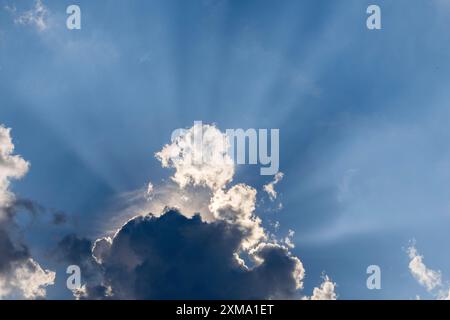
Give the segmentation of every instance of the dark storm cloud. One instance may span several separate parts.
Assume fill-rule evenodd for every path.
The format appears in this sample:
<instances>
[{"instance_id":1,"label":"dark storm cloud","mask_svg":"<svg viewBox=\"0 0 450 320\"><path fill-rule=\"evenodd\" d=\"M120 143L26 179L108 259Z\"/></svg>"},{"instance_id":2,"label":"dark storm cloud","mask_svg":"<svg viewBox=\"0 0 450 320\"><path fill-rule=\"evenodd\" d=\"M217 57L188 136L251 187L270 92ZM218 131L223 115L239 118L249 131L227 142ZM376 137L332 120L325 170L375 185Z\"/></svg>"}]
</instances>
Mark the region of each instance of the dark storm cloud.
<instances>
[{"instance_id":1,"label":"dark storm cloud","mask_svg":"<svg viewBox=\"0 0 450 320\"><path fill-rule=\"evenodd\" d=\"M78 237L74 234L71 234L64 237L58 244L56 255L59 260L82 266L89 264L93 264L94 260L91 254L92 242L87 239Z\"/></svg>"},{"instance_id":2,"label":"dark storm cloud","mask_svg":"<svg viewBox=\"0 0 450 320\"><path fill-rule=\"evenodd\" d=\"M0 275L9 273L11 271L11 267L14 262L24 261L30 257L28 248L23 244L14 242L9 233L5 230L4 226L0 225Z\"/></svg>"},{"instance_id":3,"label":"dark storm cloud","mask_svg":"<svg viewBox=\"0 0 450 320\"><path fill-rule=\"evenodd\" d=\"M3 217L0 221L0 275L7 274L12 271L12 264L19 262L23 262L31 257L28 247L22 240L22 235L15 221L15 217L18 211L24 209L31 212L34 216L38 209L32 202L24 199L14 199L10 205L0 208L0 213Z\"/></svg>"},{"instance_id":4,"label":"dark storm cloud","mask_svg":"<svg viewBox=\"0 0 450 320\"><path fill-rule=\"evenodd\" d=\"M93 243L89 240L85 238L79 238L74 234L70 234L63 238L58 244L57 248L54 253L54 255L59 262L62 262L68 265L76 265L80 267L82 280L85 284L84 291L84 296L80 296L80 294L74 292L75 295L81 298L85 297L91 299L105 298L107 296L106 287L102 286L103 278L103 269L101 265L97 263L97 262L92 255L92 249Z\"/></svg>"},{"instance_id":5,"label":"dark storm cloud","mask_svg":"<svg viewBox=\"0 0 450 320\"><path fill-rule=\"evenodd\" d=\"M0 212L3 217L0 221L0 276L7 274L12 271L14 264L21 263L25 263L30 258L32 258L27 244L23 242L22 231L16 222L16 215L20 212L28 212L33 218L47 212L45 208L33 200L21 198L14 198L8 206L0 208Z\"/></svg>"},{"instance_id":6,"label":"dark storm cloud","mask_svg":"<svg viewBox=\"0 0 450 320\"><path fill-rule=\"evenodd\" d=\"M103 285L88 285L91 289L86 291L85 298L97 298L99 293L105 295L108 290L111 298L118 299L254 299L281 298L296 298L298 284L295 277L299 261L284 248L274 244L264 244L257 247L251 256L260 260L252 267L247 267L235 257L244 235L237 226L221 221L206 223L197 215L189 219L172 209L159 217L149 215L132 219L121 228L107 249L106 241L101 241L102 251L101 264L97 263L90 251L91 241L71 236L67 237L60 243L58 251L62 252L61 257L72 263L79 263L83 273L86 267L88 275L94 270L102 274Z\"/></svg>"}]
</instances>

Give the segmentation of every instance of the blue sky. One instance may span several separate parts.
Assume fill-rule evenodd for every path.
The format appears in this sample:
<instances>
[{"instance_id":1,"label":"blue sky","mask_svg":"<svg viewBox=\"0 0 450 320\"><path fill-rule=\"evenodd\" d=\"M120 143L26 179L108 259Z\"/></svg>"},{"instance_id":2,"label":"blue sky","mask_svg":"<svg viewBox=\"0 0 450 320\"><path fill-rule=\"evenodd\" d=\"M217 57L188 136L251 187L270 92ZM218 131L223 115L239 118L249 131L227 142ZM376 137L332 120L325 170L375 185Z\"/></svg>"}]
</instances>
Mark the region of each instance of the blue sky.
<instances>
[{"instance_id":1,"label":"blue sky","mask_svg":"<svg viewBox=\"0 0 450 320\"><path fill-rule=\"evenodd\" d=\"M82 12L82 29L71 31L65 28L65 8L74 1L42 1L49 11L46 30L14 23L14 14L4 8L16 6L17 12L32 9L34 2L0 0L0 123L11 128L17 152L32 165L27 177L13 185L14 192L49 207L65 211L70 217L71 225L57 228L38 221L26 227L25 235L45 266L48 249L60 237L73 229L85 236L98 236L111 205L119 194L145 186L148 181L167 179L170 173L153 156L169 140L172 130L192 126L195 120L217 124L218 128L280 128L280 169L286 176L277 186L284 209L276 212L267 210L268 202L260 205L258 215L265 221L280 221L280 236L295 229L293 252L301 259L306 269L305 293L318 285L323 271L336 282L339 297L345 299L411 299L432 297L409 273L406 249L413 238L430 268L442 271L444 282L450 281L450 258L445 247L450 240L447 227L450 222L449 86L450 82L450 2L445 0L387 1L249 1L204 0L192 1L76 1ZM239 167L234 181L248 183L259 190L272 178L258 175L256 168L243 166ZM366 289L366 267L372 264L380 265L382 273L382 290ZM366 9L369 4L379 4L382 14L382 30L368 30ZM50 288L49 297L64 295L61 288Z\"/></svg>"}]
</instances>

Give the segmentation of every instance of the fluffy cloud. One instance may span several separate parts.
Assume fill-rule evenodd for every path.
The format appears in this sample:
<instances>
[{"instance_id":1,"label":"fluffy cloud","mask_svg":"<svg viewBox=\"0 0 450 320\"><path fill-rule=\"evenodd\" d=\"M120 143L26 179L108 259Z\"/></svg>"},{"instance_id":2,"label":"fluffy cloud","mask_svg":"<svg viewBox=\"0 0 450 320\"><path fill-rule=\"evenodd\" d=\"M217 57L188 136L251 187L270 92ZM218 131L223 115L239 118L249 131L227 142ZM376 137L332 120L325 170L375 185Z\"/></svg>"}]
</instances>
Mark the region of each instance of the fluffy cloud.
<instances>
[{"instance_id":1,"label":"fluffy cloud","mask_svg":"<svg viewBox=\"0 0 450 320\"><path fill-rule=\"evenodd\" d=\"M125 299L241 299L295 298L304 278L304 269L299 259L291 255L286 248L276 244L261 243L249 252L245 262L238 257L242 240L245 236L242 230L234 224L225 221L203 222L199 214L189 219L173 209L158 217L151 215L137 217L127 222L117 233L111 242L102 242L101 257L97 257L98 265L97 270L101 275L101 284L91 285L89 290L84 290L84 298L99 298L99 292L105 294L104 298ZM66 261L70 263L78 263L90 269L95 262L88 247L88 240L72 238L64 240L60 245L60 251L64 252Z\"/></svg>"},{"instance_id":2,"label":"fluffy cloud","mask_svg":"<svg viewBox=\"0 0 450 320\"><path fill-rule=\"evenodd\" d=\"M0 210L7 208L11 205L14 199L14 195L9 190L9 186L12 179L20 179L26 174L29 168L29 163L17 155L13 155L14 147L10 134L10 129L0 125ZM2 218L2 214L0 211L0 219Z\"/></svg>"},{"instance_id":3,"label":"fluffy cloud","mask_svg":"<svg viewBox=\"0 0 450 320\"><path fill-rule=\"evenodd\" d=\"M17 209L24 208L33 213L37 209L35 205L28 201L24 200L16 200L14 195L9 189L10 183L12 179L18 179L24 176L27 172L30 164L17 155L13 155L14 147L10 134L10 130L0 125L0 253L0 298L18 298L33 299L46 297L46 287L54 283L55 273L49 270L45 270L32 258L26 245L20 241L20 237L17 233L17 226L14 220Z\"/></svg>"},{"instance_id":4,"label":"fluffy cloud","mask_svg":"<svg viewBox=\"0 0 450 320\"><path fill-rule=\"evenodd\" d=\"M234 171L234 163L228 152L229 150L229 143L226 134L217 129L215 126L196 123L192 128L185 130L173 139L172 143L165 145L161 151L155 154L157 158L161 161L163 167L174 168L175 172L172 178L182 189L190 184L202 186L206 186L214 190L222 188L233 179Z\"/></svg>"},{"instance_id":5,"label":"fluffy cloud","mask_svg":"<svg viewBox=\"0 0 450 320\"><path fill-rule=\"evenodd\" d=\"M441 300L450 300L450 289L443 285L441 272L430 269L423 262L424 258L418 253L416 248L414 244L409 247L407 251L410 259L409 267L410 271L414 278L432 294L436 299Z\"/></svg>"},{"instance_id":6,"label":"fluffy cloud","mask_svg":"<svg viewBox=\"0 0 450 320\"><path fill-rule=\"evenodd\" d=\"M155 154L161 162L163 167L174 167L175 172L171 179L178 184L181 190L185 190L190 186L201 186L209 189L212 195L200 194L202 202L209 201L207 211L203 210L198 211L206 221L226 221L235 225L243 231L245 235L242 240L241 247L248 250L266 238L265 232L261 225L261 220L254 214L256 199L256 190L248 185L242 184L235 185L225 189L232 180L234 175L234 164L232 159L229 155L229 144L227 136L214 126L200 123L195 123L193 127L182 131L174 138L171 144L165 145L161 151ZM198 194L193 194L188 198L196 198ZM181 207L177 203L175 207Z\"/></svg>"},{"instance_id":7,"label":"fluffy cloud","mask_svg":"<svg viewBox=\"0 0 450 320\"><path fill-rule=\"evenodd\" d=\"M435 271L431 269L427 268L423 261L423 256L419 255L414 245L413 245L408 248L408 254L410 258L409 268L411 273L415 279L429 291L431 291L436 288L442 285L441 275L441 271Z\"/></svg>"},{"instance_id":8,"label":"fluffy cloud","mask_svg":"<svg viewBox=\"0 0 450 320\"><path fill-rule=\"evenodd\" d=\"M228 222L235 225L243 231L245 235L242 241L242 247L245 249L249 249L261 241L266 239L265 232L261 225L261 219L254 215L256 196L256 190L253 188L244 184L239 184L232 187L227 191L221 190L217 190L211 199L209 208L216 220Z\"/></svg>"},{"instance_id":9,"label":"fluffy cloud","mask_svg":"<svg viewBox=\"0 0 450 320\"><path fill-rule=\"evenodd\" d=\"M321 284L319 288L317 288L317 287L313 289L313 294L310 298L310 300L336 300L337 296L335 292L336 284L337 283L332 282L328 276L325 276L324 279L323 283Z\"/></svg>"},{"instance_id":10,"label":"fluffy cloud","mask_svg":"<svg viewBox=\"0 0 450 320\"><path fill-rule=\"evenodd\" d=\"M275 185L277 184L283 179L284 175L282 172L278 172L275 176L273 181L263 186L263 190L268 194L270 199L273 201L276 199L278 194L276 190L275 189Z\"/></svg>"},{"instance_id":11,"label":"fluffy cloud","mask_svg":"<svg viewBox=\"0 0 450 320\"><path fill-rule=\"evenodd\" d=\"M159 185L152 184L134 192L127 193L123 199L130 202L125 214L118 215L122 221L128 220L124 225L112 229L108 236L92 241L71 235L65 238L58 246L59 258L66 263L79 265L85 282L74 294L78 298L95 299L281 299L301 298L299 291L303 286L305 272L302 262L288 250L293 247L291 230L286 240L280 241L267 233L256 213L257 190L243 183L232 185L234 165L228 154L226 135L212 125L195 124L192 128L182 131L156 155L164 167L175 169L170 182ZM320 288L316 288L314 297L336 298L334 291L335 285L327 278ZM283 177L280 173L275 178L272 187Z\"/></svg>"},{"instance_id":12,"label":"fluffy cloud","mask_svg":"<svg viewBox=\"0 0 450 320\"><path fill-rule=\"evenodd\" d=\"M29 258L23 261L16 261L11 264L11 268L12 272L6 275L0 277L0 298L10 298L8 297L31 299L44 298L46 295L46 287L54 284L55 276L55 272L42 269L40 265L31 258Z\"/></svg>"}]
</instances>

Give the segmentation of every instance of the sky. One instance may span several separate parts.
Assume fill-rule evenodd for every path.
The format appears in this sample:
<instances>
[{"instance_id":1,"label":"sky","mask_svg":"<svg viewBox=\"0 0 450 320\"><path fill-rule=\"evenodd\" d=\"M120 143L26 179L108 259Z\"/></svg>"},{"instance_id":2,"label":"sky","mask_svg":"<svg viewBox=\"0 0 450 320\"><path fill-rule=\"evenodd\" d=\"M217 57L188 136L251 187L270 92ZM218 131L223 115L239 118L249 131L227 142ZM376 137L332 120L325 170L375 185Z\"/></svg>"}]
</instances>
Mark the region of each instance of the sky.
<instances>
[{"instance_id":1,"label":"sky","mask_svg":"<svg viewBox=\"0 0 450 320\"><path fill-rule=\"evenodd\" d=\"M227 279L239 280L267 295L256 298L302 298L323 297L343 299L436 299L446 297L450 286L450 257L446 250L449 240L450 206L449 89L450 81L450 0L384 0L300 0L284 1L254 0L130 1L0 0L0 122L5 130L0 130L0 213L0 240L27 247L12 259L0 259L0 297L64 299L105 297L146 299L179 297L222 298L255 298L241 287L222 289ZM176 147L169 138L177 127L192 130L196 120L218 140L226 129L279 129L280 181L275 184L275 200L264 189L275 177L260 175L260 165L206 166L195 172L186 162L164 166L164 147ZM66 266L79 263L85 289L76 291L66 288ZM195 282L199 261L211 259L213 289ZM66 8L73 3L81 8L81 30L66 29ZM367 7L373 3L381 7L381 30L367 29ZM381 288L369 290L366 284L370 264L381 267ZM36 291L24 292L17 269L35 274ZM110 244L103 241L108 255L93 257L90 251L98 238L117 235ZM127 274L167 290L157 291L124 283ZM154 283L148 274L168 267L167 283ZM261 280L275 272L286 276L275 277L271 288L262 287ZM223 256L205 244L217 236ZM197 230L201 239L178 234L182 228ZM134 265L120 265L119 259L133 254ZM217 186L207 184L221 173L227 177ZM9 246L0 244L0 256L9 257ZM193 180L184 188L177 173ZM162 212L163 206L178 206L180 211ZM230 255L241 251L244 266ZM148 208L156 217L152 220L141 216ZM170 289L175 282L186 284L180 291ZM277 256L282 262L282 271L275 270ZM145 196L150 181L154 187L152 194ZM258 231L273 240L257 238ZM226 260L231 270L219 267ZM183 236L190 247L178 243Z\"/></svg>"}]
</instances>

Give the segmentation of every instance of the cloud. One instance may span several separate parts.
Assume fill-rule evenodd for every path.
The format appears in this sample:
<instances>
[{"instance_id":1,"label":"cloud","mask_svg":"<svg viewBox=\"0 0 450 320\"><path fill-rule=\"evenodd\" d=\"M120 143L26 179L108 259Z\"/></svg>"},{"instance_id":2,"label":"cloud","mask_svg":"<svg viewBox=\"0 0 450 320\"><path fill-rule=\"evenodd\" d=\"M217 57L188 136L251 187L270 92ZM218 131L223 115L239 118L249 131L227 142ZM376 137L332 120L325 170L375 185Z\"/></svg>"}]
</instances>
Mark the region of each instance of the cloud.
<instances>
[{"instance_id":1,"label":"cloud","mask_svg":"<svg viewBox=\"0 0 450 320\"><path fill-rule=\"evenodd\" d=\"M295 234L295 231L290 229L288 230L288 234L283 240L284 244L288 247L290 248L294 248L295 246L294 242L292 241Z\"/></svg>"},{"instance_id":2,"label":"cloud","mask_svg":"<svg viewBox=\"0 0 450 320\"><path fill-rule=\"evenodd\" d=\"M175 173L171 178L182 188L190 185L199 186L205 186L214 190L222 188L233 179L234 171L234 164L232 159L228 153L229 147L229 143L226 134L222 132L212 125L197 123L192 127L182 132L178 136L173 139L172 143L164 146L162 150L156 153L157 159L161 161L163 167L175 169Z\"/></svg>"},{"instance_id":3,"label":"cloud","mask_svg":"<svg viewBox=\"0 0 450 320\"><path fill-rule=\"evenodd\" d=\"M247 264L239 258L240 244L245 236L243 231L233 224L225 221L203 222L199 214L189 218L174 210L169 210L158 217L152 215L140 216L130 220L120 229L111 241L102 242L101 257L96 257L99 262L97 271L101 276L102 281L101 285L90 286L101 290L85 290L83 298L98 298L99 291L105 293L109 290L110 297L116 299L264 299L295 298L304 278L304 269L299 259L291 255L285 247L275 244L261 243L248 253ZM96 263L89 249L88 241L71 237L60 244L59 251L65 253L65 260L70 263L77 263L81 266L91 266ZM96 255L100 252L94 249Z\"/></svg>"},{"instance_id":4,"label":"cloud","mask_svg":"<svg viewBox=\"0 0 450 320\"><path fill-rule=\"evenodd\" d=\"M100 239L94 244L88 239L80 238L74 234L69 234L62 239L58 244L54 254L56 260L66 265L77 265L81 271L81 277L84 282L81 288L73 289L74 296L79 299L87 296L91 299L106 299L109 295L107 287L103 285L103 272L100 262L102 261L94 258L93 253L99 254L98 247L96 246Z\"/></svg>"},{"instance_id":5,"label":"cloud","mask_svg":"<svg viewBox=\"0 0 450 320\"><path fill-rule=\"evenodd\" d=\"M284 175L282 172L278 172L275 176L273 181L263 186L263 190L268 194L271 201L274 201L277 197L278 194L277 193L275 189L275 185L277 184L283 179Z\"/></svg>"},{"instance_id":6,"label":"cloud","mask_svg":"<svg viewBox=\"0 0 450 320\"><path fill-rule=\"evenodd\" d=\"M190 186L195 187L200 186L208 189L210 193L200 194L201 202L210 201L207 210L198 210L205 221L225 221L235 224L244 232L245 236L242 240L241 246L247 250L266 238L265 232L261 225L261 221L254 213L257 193L255 189L245 184L237 184L226 189L227 184L231 182L235 173L233 159L228 155L229 145L227 135L223 133L213 125L204 124L199 122L192 127L181 132L174 138L171 144L165 145L161 151L156 154L156 158L160 160L163 167L170 167L175 168L175 172L171 179L178 184L181 190L188 190ZM190 193L189 199L200 196L195 191ZM182 207L185 204L178 202ZM175 207L180 208L177 203Z\"/></svg>"},{"instance_id":7,"label":"cloud","mask_svg":"<svg viewBox=\"0 0 450 320\"><path fill-rule=\"evenodd\" d=\"M242 240L242 247L245 249L249 249L267 238L264 230L261 225L261 219L254 214L256 199L256 190L253 188L244 184L238 184L226 191L220 189L216 191L210 201L209 208L214 217L217 221L226 221L235 225L242 230L245 235Z\"/></svg>"},{"instance_id":8,"label":"cloud","mask_svg":"<svg viewBox=\"0 0 450 320\"><path fill-rule=\"evenodd\" d=\"M15 16L14 21L16 24L25 25L30 25L36 27L40 31L44 31L48 26L47 17L48 19L48 10L41 0L35 0L33 8L21 14L17 15L17 10L14 8L9 8L9 11Z\"/></svg>"},{"instance_id":9,"label":"cloud","mask_svg":"<svg viewBox=\"0 0 450 320\"><path fill-rule=\"evenodd\" d=\"M0 298L8 297L29 299L44 298L46 295L46 287L54 284L55 276L55 272L49 270L45 270L35 261L31 257L23 261L19 261L12 263L11 268L13 271L5 277L0 276Z\"/></svg>"},{"instance_id":10,"label":"cloud","mask_svg":"<svg viewBox=\"0 0 450 320\"><path fill-rule=\"evenodd\" d=\"M9 190L10 180L22 178L28 171L29 167L29 163L19 156L17 155L13 155L14 147L10 134L10 129L0 125L0 208L5 208L9 207L14 199L14 195ZM2 218L2 214L0 210L0 219Z\"/></svg>"},{"instance_id":11,"label":"cloud","mask_svg":"<svg viewBox=\"0 0 450 320\"><path fill-rule=\"evenodd\" d=\"M112 242L112 239L109 237L102 237L104 238L97 239L94 243L93 247L92 248L92 255L96 262L100 264L108 258L109 253Z\"/></svg>"},{"instance_id":12,"label":"cloud","mask_svg":"<svg viewBox=\"0 0 450 320\"><path fill-rule=\"evenodd\" d=\"M41 209L32 202L22 199L17 199L9 189L10 184L12 179L20 179L26 174L29 168L29 163L18 155L14 155L14 146L10 134L11 130L0 125L0 253L0 298L5 299L15 298L22 299L33 299L45 297L46 293L46 287L54 283L55 273L49 270L44 270L30 255L29 249L21 240L17 224L14 219L18 210L24 209L32 213L36 213Z\"/></svg>"},{"instance_id":13,"label":"cloud","mask_svg":"<svg viewBox=\"0 0 450 320\"><path fill-rule=\"evenodd\" d=\"M411 273L416 280L429 291L431 291L438 287L442 286L441 272L430 269L424 264L423 260L423 256L419 255L414 245L413 245L408 248L408 254L410 259L409 268Z\"/></svg>"},{"instance_id":14,"label":"cloud","mask_svg":"<svg viewBox=\"0 0 450 320\"><path fill-rule=\"evenodd\" d=\"M418 253L414 243L407 250L410 259L409 267L410 271L414 278L432 294L436 299L441 300L450 300L450 288L446 287L445 289L442 280L442 276L440 271L435 271L427 267L423 262L424 258Z\"/></svg>"},{"instance_id":15,"label":"cloud","mask_svg":"<svg viewBox=\"0 0 450 320\"><path fill-rule=\"evenodd\" d=\"M189 193L189 187L203 187L210 191L206 193L198 193L197 190L191 191L187 197L189 202L193 202L195 198L200 198L202 203L209 201L208 208L200 207L198 211L205 221L226 221L236 225L245 233L240 246L247 251L266 238L265 232L261 225L261 221L255 214L256 190L250 186L243 184L239 184L226 188L233 178L235 172L233 160L228 153L229 145L227 136L213 125L200 123L194 123L194 126L179 133L173 140L171 144L165 145L161 151L156 153L156 158L160 160L163 167L171 167L175 169L175 173L171 178L180 188L176 193L186 189ZM180 197L176 197L177 203L173 206L177 208L187 206Z\"/></svg>"},{"instance_id":16,"label":"cloud","mask_svg":"<svg viewBox=\"0 0 450 320\"><path fill-rule=\"evenodd\" d=\"M175 170L170 181L159 185L152 183L140 189L123 195L120 199L126 204L119 214L108 214L108 221L117 216L126 223L111 229L105 236L93 241L72 235L65 238L58 246L60 262L79 265L85 282L74 294L76 298L85 299L291 299L300 298L305 272L302 262L291 253L293 230L285 239L278 241L275 236L267 233L256 213L257 191L251 186L241 183L233 185L234 165L226 152L226 135L212 125L195 124L192 128L184 130L159 152L155 154L163 166ZM334 285L328 278L316 292L315 296L335 298ZM197 136L203 132L203 139L199 143ZM274 184L281 180L282 175L277 175Z\"/></svg>"},{"instance_id":17,"label":"cloud","mask_svg":"<svg viewBox=\"0 0 450 320\"><path fill-rule=\"evenodd\" d=\"M154 191L154 187L152 183L150 181L147 186L147 195L150 199L152 196Z\"/></svg>"},{"instance_id":18,"label":"cloud","mask_svg":"<svg viewBox=\"0 0 450 320\"><path fill-rule=\"evenodd\" d=\"M325 275L323 283L321 284L319 288L317 288L317 287L313 289L313 295L308 299L313 300L336 300L337 296L335 292L336 284L337 283L332 282L330 278L329 277Z\"/></svg>"}]
</instances>

